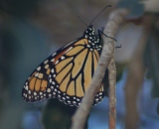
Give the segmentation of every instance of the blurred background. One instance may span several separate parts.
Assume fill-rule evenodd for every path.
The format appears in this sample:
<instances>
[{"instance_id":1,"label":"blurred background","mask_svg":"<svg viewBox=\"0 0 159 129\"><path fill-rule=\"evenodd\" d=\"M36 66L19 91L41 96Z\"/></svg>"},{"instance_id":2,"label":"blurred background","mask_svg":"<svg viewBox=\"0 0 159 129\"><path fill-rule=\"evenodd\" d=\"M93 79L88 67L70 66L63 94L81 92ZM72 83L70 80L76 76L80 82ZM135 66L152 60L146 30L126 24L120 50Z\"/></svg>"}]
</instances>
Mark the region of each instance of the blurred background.
<instances>
[{"instance_id":1,"label":"blurred background","mask_svg":"<svg viewBox=\"0 0 159 129\"><path fill-rule=\"evenodd\" d=\"M159 92L159 41L159 1L157 0L129 0L131 1L124 0L121 1L117 0L66 0L0 0L0 129L66 129L70 127L71 121L71 117L77 108L67 106L55 99L51 99L36 103L28 103L24 101L21 96L22 87L24 83L34 69L48 56L62 46L82 36L86 26L79 20L78 16L87 24L107 5L112 5L112 8L107 9L95 20L93 24L95 28L100 29L105 26L109 14L114 10L121 8L126 8L130 9L130 13L125 19L124 23L120 26L115 39L117 39L117 44L123 46L115 51L115 57L117 65L117 86L116 90L117 98L117 123L116 128L121 129L125 128L130 129L155 129L159 128L158 102ZM108 127L108 99L106 96L101 103L93 107L85 127L89 129L104 129Z\"/></svg>"}]
</instances>

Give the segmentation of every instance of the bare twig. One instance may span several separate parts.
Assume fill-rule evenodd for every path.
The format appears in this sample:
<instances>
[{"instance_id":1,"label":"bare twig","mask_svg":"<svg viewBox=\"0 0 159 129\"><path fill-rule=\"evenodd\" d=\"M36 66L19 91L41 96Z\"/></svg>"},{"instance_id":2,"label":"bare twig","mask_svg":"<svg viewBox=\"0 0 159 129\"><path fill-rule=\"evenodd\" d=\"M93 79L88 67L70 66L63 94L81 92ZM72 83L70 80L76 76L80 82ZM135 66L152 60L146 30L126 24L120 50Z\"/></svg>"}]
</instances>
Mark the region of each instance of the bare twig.
<instances>
[{"instance_id":1,"label":"bare twig","mask_svg":"<svg viewBox=\"0 0 159 129\"><path fill-rule=\"evenodd\" d=\"M73 117L73 121L72 124L71 129L83 129L84 127L85 122L91 108L92 104L93 101L96 93L100 87L101 82L104 75L104 73L110 62L114 54L114 47L115 42L113 39L103 36L103 38L104 44L102 53L98 64L97 69L95 73L92 81L90 86L87 91L82 101L81 105L76 112ZM114 37L118 27L122 21L125 16L127 15L128 11L124 9L122 9L112 12L110 16L107 24L105 28L104 33L111 37ZM114 85L113 83L112 85Z\"/></svg>"},{"instance_id":2,"label":"bare twig","mask_svg":"<svg viewBox=\"0 0 159 129\"><path fill-rule=\"evenodd\" d=\"M116 68L114 60L114 57L113 57L110 62L108 67L109 75L108 73L109 77L109 129L115 129L116 123Z\"/></svg>"},{"instance_id":3,"label":"bare twig","mask_svg":"<svg viewBox=\"0 0 159 129\"><path fill-rule=\"evenodd\" d=\"M135 49L134 54L128 67L128 75L127 80L125 86L125 90L126 108L126 122L125 128L128 129L136 129L137 127L138 120L139 120L137 108L137 101L139 89L141 88L143 81L145 71L145 67L143 63L143 53L145 49L145 46L147 42L147 39L151 29L151 22L153 18L152 18L148 16L144 17L142 22L143 28L142 33L139 40L138 45L136 48L136 51Z\"/></svg>"}]
</instances>

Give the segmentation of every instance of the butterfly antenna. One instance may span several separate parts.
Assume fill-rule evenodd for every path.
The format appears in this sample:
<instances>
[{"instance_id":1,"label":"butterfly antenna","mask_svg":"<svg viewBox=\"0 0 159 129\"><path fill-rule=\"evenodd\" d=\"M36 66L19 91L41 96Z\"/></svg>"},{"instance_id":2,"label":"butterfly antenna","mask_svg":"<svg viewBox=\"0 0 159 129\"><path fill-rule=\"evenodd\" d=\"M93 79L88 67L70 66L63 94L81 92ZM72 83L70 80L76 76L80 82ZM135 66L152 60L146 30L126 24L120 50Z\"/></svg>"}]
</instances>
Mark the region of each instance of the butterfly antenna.
<instances>
[{"instance_id":1,"label":"butterfly antenna","mask_svg":"<svg viewBox=\"0 0 159 129\"><path fill-rule=\"evenodd\" d=\"M97 15L96 15L90 23L89 25L91 25L95 20L106 8L111 7L113 6L109 5L106 5L108 6L104 7L102 11Z\"/></svg>"},{"instance_id":2,"label":"butterfly antenna","mask_svg":"<svg viewBox=\"0 0 159 129\"><path fill-rule=\"evenodd\" d=\"M77 16L82 23L86 26L88 27L88 26L77 14Z\"/></svg>"}]
</instances>

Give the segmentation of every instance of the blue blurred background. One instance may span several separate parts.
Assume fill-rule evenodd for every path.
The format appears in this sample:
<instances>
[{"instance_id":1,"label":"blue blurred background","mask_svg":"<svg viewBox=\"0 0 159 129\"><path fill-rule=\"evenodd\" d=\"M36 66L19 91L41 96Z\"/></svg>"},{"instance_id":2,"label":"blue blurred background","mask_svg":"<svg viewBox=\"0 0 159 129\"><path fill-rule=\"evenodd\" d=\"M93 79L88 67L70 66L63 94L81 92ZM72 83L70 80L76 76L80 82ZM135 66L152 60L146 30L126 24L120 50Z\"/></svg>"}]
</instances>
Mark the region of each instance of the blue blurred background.
<instances>
[{"instance_id":1,"label":"blue blurred background","mask_svg":"<svg viewBox=\"0 0 159 129\"><path fill-rule=\"evenodd\" d=\"M0 129L59 129L69 128L71 116L77 108L70 108L55 100L45 101L34 103L27 103L22 100L21 93L23 85L25 81L33 70L48 56L62 46L70 42L83 35L83 32L86 28L77 17L78 16L87 24L107 5L111 4L113 7L108 9L100 15L97 20L93 23L95 27L101 29L106 23L109 13L117 8L118 0L86 0L75 1L69 0L26 0L1 0L0 3ZM127 67L138 44L138 40L142 32L142 25L135 25L131 23L124 23L119 30L116 37L118 44L122 44L122 48L116 50L115 56L117 64L117 68L119 74L116 92L117 94L117 122L116 129L122 129L125 127L125 113L126 113L124 88L127 77ZM151 97L151 90L154 83L153 79L144 77L144 81L139 92L137 104L139 116L139 129L155 129L159 128L159 117L156 111L158 100L159 99ZM106 96L101 103L93 107L86 128L91 129L106 129L108 126L108 99ZM144 8L143 12L138 15L137 18L144 14L146 12L157 15L159 4L156 0L151 0L153 3L148 2L144 4ZM136 10L142 10L137 5Z\"/></svg>"}]
</instances>

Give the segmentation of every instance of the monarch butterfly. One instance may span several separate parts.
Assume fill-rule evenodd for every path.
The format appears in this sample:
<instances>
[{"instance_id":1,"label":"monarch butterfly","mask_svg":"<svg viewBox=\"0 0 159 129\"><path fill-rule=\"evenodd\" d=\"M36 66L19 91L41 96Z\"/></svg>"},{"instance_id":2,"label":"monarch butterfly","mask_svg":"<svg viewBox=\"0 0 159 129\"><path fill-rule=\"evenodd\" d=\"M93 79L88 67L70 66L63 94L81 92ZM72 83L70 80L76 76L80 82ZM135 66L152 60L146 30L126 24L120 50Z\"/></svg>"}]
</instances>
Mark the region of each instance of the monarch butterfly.
<instances>
[{"instance_id":1,"label":"monarch butterfly","mask_svg":"<svg viewBox=\"0 0 159 129\"><path fill-rule=\"evenodd\" d=\"M26 81L22 90L22 96L25 101L34 102L42 100L46 98L57 98L64 103L71 106L79 106L81 103L81 101L90 84L96 69L101 52L103 46L102 43L101 35L102 31L98 30L98 34L96 36L94 26L90 24L84 32L83 36L72 42L59 49L46 59L37 67ZM98 92L97 92L94 100L93 105L98 103L103 99L104 95L104 88L102 83Z\"/></svg>"}]
</instances>

